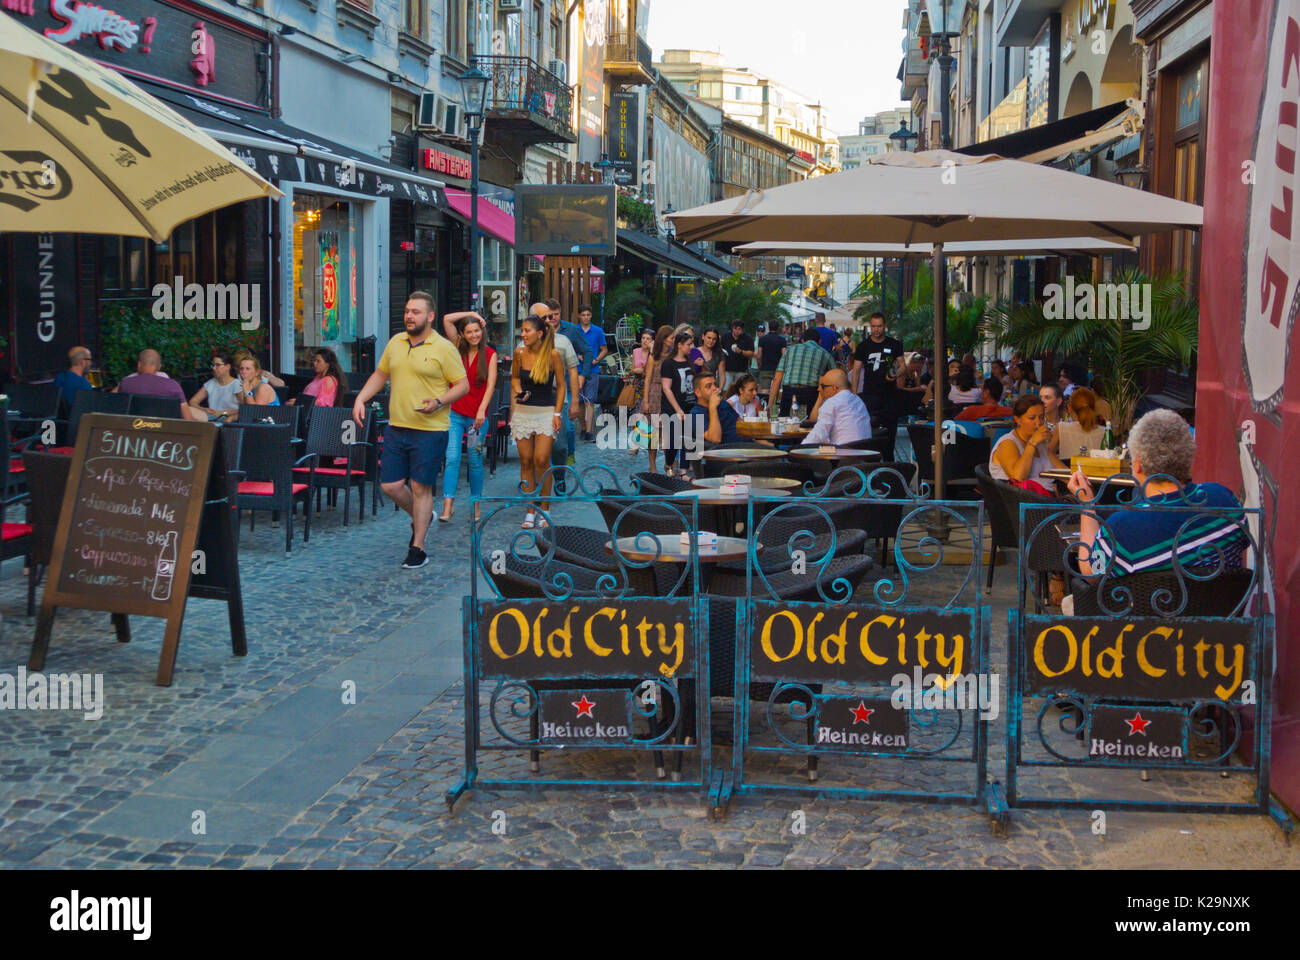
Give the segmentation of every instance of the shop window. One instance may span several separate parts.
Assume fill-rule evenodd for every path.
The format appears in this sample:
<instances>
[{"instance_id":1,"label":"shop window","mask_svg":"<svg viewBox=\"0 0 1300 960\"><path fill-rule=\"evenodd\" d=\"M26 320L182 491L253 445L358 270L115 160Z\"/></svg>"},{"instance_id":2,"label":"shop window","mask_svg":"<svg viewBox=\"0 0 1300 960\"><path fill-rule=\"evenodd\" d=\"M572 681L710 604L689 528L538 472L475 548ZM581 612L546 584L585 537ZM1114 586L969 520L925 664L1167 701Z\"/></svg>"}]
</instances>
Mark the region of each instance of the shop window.
<instances>
[{"instance_id":1,"label":"shop window","mask_svg":"<svg viewBox=\"0 0 1300 960\"><path fill-rule=\"evenodd\" d=\"M294 197L294 248L293 271L294 327L294 365L296 369L309 369L313 350L327 346L335 351L345 371L352 370L352 344L357 338L360 322L358 292L365 281L357 252L364 249L361 204L308 193L297 193Z\"/></svg>"}]
</instances>

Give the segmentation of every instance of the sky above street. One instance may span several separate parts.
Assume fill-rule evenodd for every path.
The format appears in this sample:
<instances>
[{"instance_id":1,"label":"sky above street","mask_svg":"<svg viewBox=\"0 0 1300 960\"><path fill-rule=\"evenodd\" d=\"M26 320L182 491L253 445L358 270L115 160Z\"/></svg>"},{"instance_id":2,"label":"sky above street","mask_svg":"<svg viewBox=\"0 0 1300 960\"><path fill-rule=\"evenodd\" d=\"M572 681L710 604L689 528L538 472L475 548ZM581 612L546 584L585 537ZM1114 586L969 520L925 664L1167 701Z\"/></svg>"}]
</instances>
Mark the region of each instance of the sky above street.
<instances>
[{"instance_id":1,"label":"sky above street","mask_svg":"<svg viewBox=\"0 0 1300 960\"><path fill-rule=\"evenodd\" d=\"M902 57L904 3L900 0L660 0L651 0L648 40L657 60L664 49L683 48L720 51L729 65L749 68L766 75L814 101L820 100L829 107L832 128L841 136L855 133L862 117L900 106L897 73Z\"/></svg>"}]
</instances>

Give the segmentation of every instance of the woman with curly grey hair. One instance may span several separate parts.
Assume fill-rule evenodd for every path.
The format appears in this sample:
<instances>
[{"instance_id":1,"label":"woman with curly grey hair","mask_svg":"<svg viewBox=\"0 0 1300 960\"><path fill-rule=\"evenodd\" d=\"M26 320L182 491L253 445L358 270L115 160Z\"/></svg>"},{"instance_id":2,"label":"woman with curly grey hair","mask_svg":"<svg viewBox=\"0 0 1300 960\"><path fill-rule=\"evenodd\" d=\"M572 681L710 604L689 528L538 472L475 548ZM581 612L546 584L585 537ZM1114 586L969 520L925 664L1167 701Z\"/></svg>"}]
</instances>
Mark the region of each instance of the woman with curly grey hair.
<instances>
[{"instance_id":1,"label":"woman with curly grey hair","mask_svg":"<svg viewBox=\"0 0 1300 960\"><path fill-rule=\"evenodd\" d=\"M1103 572L1112 577L1173 569L1175 557L1182 568L1213 567L1240 568L1248 542L1242 524L1241 504L1230 490L1218 483L1192 483L1190 479L1196 446L1187 423L1173 410L1154 410L1143 417L1133 426L1129 439L1133 472L1144 500L1133 508L1111 514L1104 529L1095 516L1083 515L1081 525L1081 540L1089 549L1080 553L1080 570L1086 575ZM1069 481L1069 489L1081 503L1091 503L1095 495L1089 481L1078 471ZM1197 508L1230 509L1233 513L1206 514ZM1185 510L1151 509L1184 503L1190 506Z\"/></svg>"}]
</instances>

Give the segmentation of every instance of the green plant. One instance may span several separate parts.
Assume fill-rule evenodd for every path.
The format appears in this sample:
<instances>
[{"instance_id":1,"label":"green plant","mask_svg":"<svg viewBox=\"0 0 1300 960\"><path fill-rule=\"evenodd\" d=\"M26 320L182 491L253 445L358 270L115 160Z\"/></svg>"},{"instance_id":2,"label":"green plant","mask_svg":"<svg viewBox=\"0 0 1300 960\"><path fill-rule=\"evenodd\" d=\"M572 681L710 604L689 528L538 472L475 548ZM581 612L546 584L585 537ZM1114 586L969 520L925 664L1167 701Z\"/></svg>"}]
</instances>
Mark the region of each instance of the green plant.
<instances>
[{"instance_id":1,"label":"green plant","mask_svg":"<svg viewBox=\"0 0 1300 960\"><path fill-rule=\"evenodd\" d=\"M155 349L162 355L163 369L175 376L207 375L214 350L236 351L245 347L264 355L268 334L264 326L251 330L243 330L238 322L201 319L158 319L152 316L146 300L138 304L114 303L105 307L101 319L101 356L110 382L115 382L135 370L138 353L145 349Z\"/></svg>"},{"instance_id":2,"label":"green plant","mask_svg":"<svg viewBox=\"0 0 1300 960\"><path fill-rule=\"evenodd\" d=\"M653 206L632 196L621 193L617 197L617 214L618 218L637 228L653 228L656 222Z\"/></svg>"},{"instance_id":3,"label":"green plant","mask_svg":"<svg viewBox=\"0 0 1300 960\"><path fill-rule=\"evenodd\" d=\"M705 283L701 297L696 325L700 328L716 327L720 330L728 328L734 320L739 319L751 335L757 332L759 325L785 319L785 315L780 306L781 286L760 283L737 273L719 282Z\"/></svg>"},{"instance_id":4,"label":"green plant","mask_svg":"<svg viewBox=\"0 0 1300 960\"><path fill-rule=\"evenodd\" d=\"M640 281L634 278L630 278L617 282L606 296L605 312L606 322L612 325L625 316L652 319L652 310L650 301L647 297Z\"/></svg>"},{"instance_id":5,"label":"green plant","mask_svg":"<svg viewBox=\"0 0 1300 960\"><path fill-rule=\"evenodd\" d=\"M904 304L902 315L893 325L891 334L910 348L929 349L934 345L933 275L930 266L922 265L918 270L912 295ZM958 307L948 304L946 311L946 343L949 353L958 356L968 353L975 353L984 336L990 301L985 297L975 297ZM862 307L856 315L862 316Z\"/></svg>"},{"instance_id":6,"label":"green plant","mask_svg":"<svg viewBox=\"0 0 1300 960\"><path fill-rule=\"evenodd\" d=\"M999 346L1017 348L1029 356L1049 354L1083 357L1103 397L1111 404L1113 428L1119 436L1127 435L1143 392L1139 376L1148 369L1166 367L1189 368L1198 345L1199 312L1196 300L1190 297L1180 274L1152 278L1132 269L1114 278L1116 285L1151 284L1151 310L1144 330L1136 327L1133 319L1116 317L1107 319L1048 317L1043 304L998 304L990 313L990 325Z\"/></svg>"}]
</instances>

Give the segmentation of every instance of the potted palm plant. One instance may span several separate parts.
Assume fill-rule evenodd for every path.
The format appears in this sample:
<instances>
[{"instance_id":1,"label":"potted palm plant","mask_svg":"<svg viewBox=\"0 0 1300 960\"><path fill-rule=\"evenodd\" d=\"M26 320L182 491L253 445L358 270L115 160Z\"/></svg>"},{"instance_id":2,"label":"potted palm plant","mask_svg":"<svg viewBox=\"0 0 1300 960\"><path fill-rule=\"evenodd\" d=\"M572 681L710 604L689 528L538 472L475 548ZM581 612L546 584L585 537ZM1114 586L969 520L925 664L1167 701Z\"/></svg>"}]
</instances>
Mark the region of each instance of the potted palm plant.
<instances>
[{"instance_id":1,"label":"potted palm plant","mask_svg":"<svg viewBox=\"0 0 1300 960\"><path fill-rule=\"evenodd\" d=\"M1151 315L1141 324L1128 317L1096 318L1094 310L1081 317L1071 310L1064 316L1049 315L1042 304L1012 304L1002 301L989 311L989 327L999 346L1020 349L1028 356L1050 354L1084 357L1100 395L1109 402L1113 416L1111 426L1117 437L1125 437L1133 423L1135 410L1143 395L1141 376L1148 369L1169 367L1184 368L1190 367L1198 344L1199 316L1198 303L1190 297L1180 274L1150 278L1135 270L1127 270L1113 280L1117 285L1151 284Z\"/></svg>"}]
</instances>

